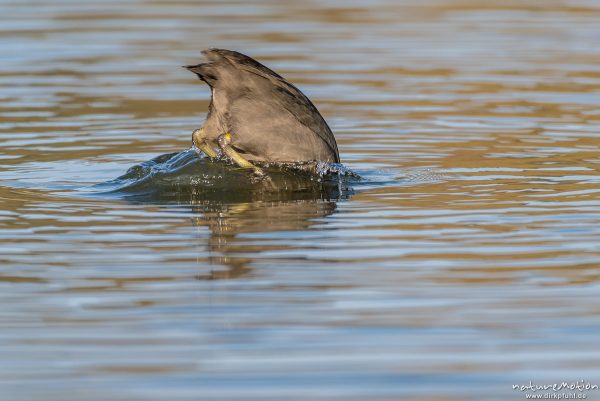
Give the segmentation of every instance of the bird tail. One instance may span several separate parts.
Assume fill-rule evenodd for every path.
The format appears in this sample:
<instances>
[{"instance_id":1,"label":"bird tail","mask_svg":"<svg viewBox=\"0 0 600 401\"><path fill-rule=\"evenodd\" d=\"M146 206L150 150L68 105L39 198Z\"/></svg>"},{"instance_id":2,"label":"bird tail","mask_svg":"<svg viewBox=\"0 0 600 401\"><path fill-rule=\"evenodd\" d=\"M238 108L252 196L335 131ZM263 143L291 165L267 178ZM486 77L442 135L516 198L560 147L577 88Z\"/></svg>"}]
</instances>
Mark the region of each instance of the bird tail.
<instances>
[{"instance_id":1,"label":"bird tail","mask_svg":"<svg viewBox=\"0 0 600 401\"><path fill-rule=\"evenodd\" d=\"M184 68L200 76L201 74L202 76L202 68L203 64L199 64L195 65L191 65L183 66L181 67Z\"/></svg>"},{"instance_id":2,"label":"bird tail","mask_svg":"<svg viewBox=\"0 0 600 401\"><path fill-rule=\"evenodd\" d=\"M217 74L215 73L214 66L210 63L200 63L202 64L183 66L183 67L197 75L199 79L205 82L212 87L217 79Z\"/></svg>"}]
</instances>

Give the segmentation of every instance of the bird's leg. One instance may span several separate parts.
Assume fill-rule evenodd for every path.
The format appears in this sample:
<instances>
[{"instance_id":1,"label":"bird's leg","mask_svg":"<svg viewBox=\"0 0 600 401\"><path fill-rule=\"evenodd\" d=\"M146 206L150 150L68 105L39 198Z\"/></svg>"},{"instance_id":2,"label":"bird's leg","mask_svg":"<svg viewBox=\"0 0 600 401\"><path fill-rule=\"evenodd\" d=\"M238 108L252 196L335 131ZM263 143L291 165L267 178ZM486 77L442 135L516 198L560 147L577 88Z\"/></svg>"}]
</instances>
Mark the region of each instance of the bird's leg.
<instances>
[{"instance_id":1,"label":"bird's leg","mask_svg":"<svg viewBox=\"0 0 600 401\"><path fill-rule=\"evenodd\" d=\"M238 165L243 168L253 169L255 175L262 177L266 175L263 170L255 166L238 153L231 145L231 133L226 133L218 136L218 143L224 154L232 160Z\"/></svg>"},{"instance_id":2,"label":"bird's leg","mask_svg":"<svg viewBox=\"0 0 600 401\"><path fill-rule=\"evenodd\" d=\"M217 153L213 149L206 140L206 136L204 132L204 128L199 128L194 131L192 135L192 140L194 145L200 150L208 156L208 157L213 158L217 157Z\"/></svg>"}]
</instances>

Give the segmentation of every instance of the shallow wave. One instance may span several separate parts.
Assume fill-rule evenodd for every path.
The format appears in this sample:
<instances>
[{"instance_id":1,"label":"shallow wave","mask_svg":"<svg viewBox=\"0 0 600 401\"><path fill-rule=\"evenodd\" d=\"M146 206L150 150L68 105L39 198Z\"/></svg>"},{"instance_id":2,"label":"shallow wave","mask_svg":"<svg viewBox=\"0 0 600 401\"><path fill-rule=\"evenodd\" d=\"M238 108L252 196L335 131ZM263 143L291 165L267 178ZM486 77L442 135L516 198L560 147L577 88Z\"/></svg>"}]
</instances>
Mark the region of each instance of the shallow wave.
<instances>
[{"instance_id":1,"label":"shallow wave","mask_svg":"<svg viewBox=\"0 0 600 401\"><path fill-rule=\"evenodd\" d=\"M268 178L259 180L247 169L239 168L222 159L212 160L200 155L191 148L178 153L164 154L132 167L119 178L93 186L104 194L139 202L171 202L213 200L233 201L322 199L331 200L347 199L353 192L353 186L361 182L360 176L341 164L316 163L306 164L301 163L281 165L269 164L261 165Z\"/></svg>"}]
</instances>

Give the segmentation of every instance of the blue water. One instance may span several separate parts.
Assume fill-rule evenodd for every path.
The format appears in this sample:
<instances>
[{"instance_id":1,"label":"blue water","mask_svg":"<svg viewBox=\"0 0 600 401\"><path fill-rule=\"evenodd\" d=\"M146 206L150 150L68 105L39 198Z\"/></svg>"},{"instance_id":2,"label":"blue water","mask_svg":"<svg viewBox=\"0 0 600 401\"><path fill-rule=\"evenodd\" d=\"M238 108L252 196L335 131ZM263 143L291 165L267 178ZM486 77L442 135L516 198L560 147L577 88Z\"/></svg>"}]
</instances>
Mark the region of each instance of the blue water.
<instances>
[{"instance_id":1,"label":"blue water","mask_svg":"<svg viewBox=\"0 0 600 401\"><path fill-rule=\"evenodd\" d=\"M598 384L600 373L599 319L600 213L600 72L600 8L595 0L523 2L461 0L391 1L252 2L133 0L86 2L71 0L0 0L0 343L0 401L372 400L524 400L526 394L512 386L582 381ZM311 174L277 166L266 167L273 186L222 160L207 160L189 149L192 132L202 124L211 97L208 88L179 66L200 62L200 50L213 46L241 51L259 59L299 87L314 102L335 133L343 165L328 174ZM600 399L600 391L589 390L586 400Z\"/></svg>"}]
</instances>

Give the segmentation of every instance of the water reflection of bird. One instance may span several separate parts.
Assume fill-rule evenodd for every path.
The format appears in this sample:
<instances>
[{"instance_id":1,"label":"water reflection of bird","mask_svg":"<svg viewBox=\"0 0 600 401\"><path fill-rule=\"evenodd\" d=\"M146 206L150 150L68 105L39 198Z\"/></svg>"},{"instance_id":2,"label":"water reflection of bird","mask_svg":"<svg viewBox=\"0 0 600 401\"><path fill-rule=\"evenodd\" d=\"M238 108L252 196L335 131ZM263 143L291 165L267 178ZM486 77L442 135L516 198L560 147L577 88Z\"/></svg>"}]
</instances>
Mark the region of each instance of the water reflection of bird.
<instances>
[{"instance_id":1,"label":"water reflection of bird","mask_svg":"<svg viewBox=\"0 0 600 401\"><path fill-rule=\"evenodd\" d=\"M262 170L256 166L255 162L291 163L319 161L336 163L340 161L336 142L333 133L315 106L302 92L279 75L255 60L238 52L221 49L212 49L202 51L208 62L186 67L211 87L212 96L207 117L204 126L193 133L193 143L209 157L217 157L215 149L219 149L241 167L254 169L257 174L262 175Z\"/></svg>"},{"instance_id":2,"label":"water reflection of bird","mask_svg":"<svg viewBox=\"0 0 600 401\"><path fill-rule=\"evenodd\" d=\"M208 250L210 255L208 262L212 265L227 267L226 269L218 268L207 273L198 275L197 279L222 279L235 278L248 274L251 270L250 266L255 258L260 258L264 252L282 250L296 250L293 246L289 247L271 243L261 240L269 232L305 232L313 229L319 219L331 215L336 210L336 202L317 199L303 199L305 200L257 201L226 203L221 201L192 203L192 211L196 214L192 220L195 226L207 226L210 230L210 235L207 241ZM243 234L258 234L257 239L253 241L253 237Z\"/></svg>"}]
</instances>

